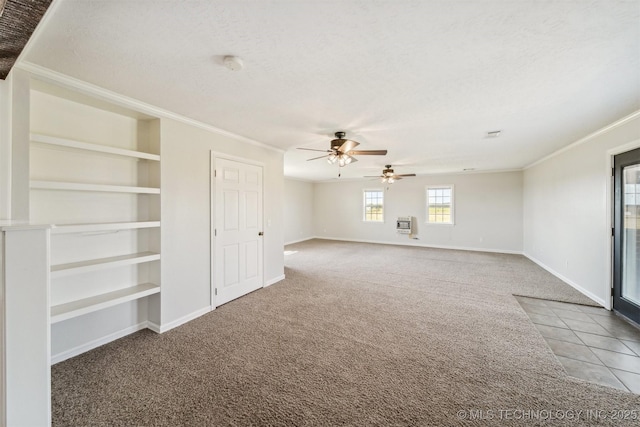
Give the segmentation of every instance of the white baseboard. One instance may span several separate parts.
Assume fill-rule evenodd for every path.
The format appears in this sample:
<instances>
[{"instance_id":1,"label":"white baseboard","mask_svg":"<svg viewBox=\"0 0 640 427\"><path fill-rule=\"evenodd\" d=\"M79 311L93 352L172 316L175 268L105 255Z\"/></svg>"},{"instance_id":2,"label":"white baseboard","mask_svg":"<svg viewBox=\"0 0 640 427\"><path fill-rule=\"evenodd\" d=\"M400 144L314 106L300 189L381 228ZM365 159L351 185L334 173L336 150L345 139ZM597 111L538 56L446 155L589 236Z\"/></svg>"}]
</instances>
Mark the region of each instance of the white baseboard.
<instances>
[{"instance_id":1,"label":"white baseboard","mask_svg":"<svg viewBox=\"0 0 640 427\"><path fill-rule=\"evenodd\" d=\"M155 324L157 323L148 322L148 328L155 332L159 333L163 333L182 325L212 311L213 309L210 305L186 315L181 317L171 322L160 325Z\"/></svg>"},{"instance_id":2,"label":"white baseboard","mask_svg":"<svg viewBox=\"0 0 640 427\"><path fill-rule=\"evenodd\" d=\"M293 244L302 242L316 238L317 237L312 236L310 237L308 237L292 241L286 242L285 241L284 246L290 245Z\"/></svg>"},{"instance_id":3,"label":"white baseboard","mask_svg":"<svg viewBox=\"0 0 640 427\"><path fill-rule=\"evenodd\" d=\"M159 333L161 333L161 326L154 322L148 321L147 322L147 328L154 332Z\"/></svg>"},{"instance_id":4,"label":"white baseboard","mask_svg":"<svg viewBox=\"0 0 640 427\"><path fill-rule=\"evenodd\" d=\"M312 239L332 240L352 242L365 243L379 244L403 246L412 246L430 248L456 250L497 253L523 255L522 251L495 249L486 248L468 247L457 246L437 245L420 243L419 240L411 240L405 243L399 242L393 242L372 240L352 239L336 237L320 236L316 236Z\"/></svg>"},{"instance_id":5,"label":"white baseboard","mask_svg":"<svg viewBox=\"0 0 640 427\"><path fill-rule=\"evenodd\" d=\"M283 274L267 281L264 285L263 287L267 287L272 285L276 283L285 279L285 275Z\"/></svg>"},{"instance_id":6,"label":"white baseboard","mask_svg":"<svg viewBox=\"0 0 640 427\"><path fill-rule=\"evenodd\" d=\"M523 253L524 256L539 266L555 276L564 282L568 284L581 293L599 304L608 310L612 309L609 304L607 304L605 300L585 289L570 279L564 276L553 269L549 267L539 260L532 256L526 253Z\"/></svg>"},{"instance_id":7,"label":"white baseboard","mask_svg":"<svg viewBox=\"0 0 640 427\"><path fill-rule=\"evenodd\" d=\"M123 337L143 329L147 328L157 333L162 333L186 323L211 311L211 307L208 306L180 318L169 323L161 325L149 321L145 321L110 334L73 348L51 356L51 361L52 365L76 356Z\"/></svg>"},{"instance_id":8,"label":"white baseboard","mask_svg":"<svg viewBox=\"0 0 640 427\"><path fill-rule=\"evenodd\" d=\"M148 327L148 322L145 321L140 323L110 334L73 348L51 356L51 365L58 363L108 343Z\"/></svg>"}]
</instances>

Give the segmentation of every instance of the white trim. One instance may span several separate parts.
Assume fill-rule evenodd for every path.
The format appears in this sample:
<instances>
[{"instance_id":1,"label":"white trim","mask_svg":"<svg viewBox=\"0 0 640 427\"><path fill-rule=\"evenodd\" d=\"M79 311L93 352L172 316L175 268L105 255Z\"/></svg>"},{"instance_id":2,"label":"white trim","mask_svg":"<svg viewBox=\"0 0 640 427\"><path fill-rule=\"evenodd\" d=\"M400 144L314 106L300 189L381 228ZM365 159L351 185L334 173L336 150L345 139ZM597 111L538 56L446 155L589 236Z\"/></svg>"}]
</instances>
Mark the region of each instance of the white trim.
<instances>
[{"instance_id":1,"label":"white trim","mask_svg":"<svg viewBox=\"0 0 640 427\"><path fill-rule=\"evenodd\" d=\"M231 155L218 151L212 150L209 152L213 155L212 159L221 159L233 161L262 167L264 172L265 167L265 163L251 159L248 159L243 157Z\"/></svg>"},{"instance_id":2,"label":"white trim","mask_svg":"<svg viewBox=\"0 0 640 427\"><path fill-rule=\"evenodd\" d=\"M636 139L636 140L630 142L614 148L607 150L607 155L610 156L609 158L612 162L612 156L616 155L620 154L633 150L637 148L640 148L640 139ZM611 167L613 167L612 164Z\"/></svg>"},{"instance_id":3,"label":"white trim","mask_svg":"<svg viewBox=\"0 0 640 427\"><path fill-rule=\"evenodd\" d=\"M276 277L269 280L264 284L263 288L265 288L281 281L285 279L285 275L283 274L281 275Z\"/></svg>"},{"instance_id":4,"label":"white trim","mask_svg":"<svg viewBox=\"0 0 640 427\"><path fill-rule=\"evenodd\" d=\"M539 260L525 253L523 253L524 256L539 266L555 276L559 279L568 284L581 293L599 304L605 308L605 309L610 310L611 306L604 300L598 296L587 290L582 287L570 279L566 277L549 267Z\"/></svg>"},{"instance_id":5,"label":"white trim","mask_svg":"<svg viewBox=\"0 0 640 427\"><path fill-rule=\"evenodd\" d=\"M294 177L290 177L285 175L283 175L284 179L287 180L302 182L314 184L315 182L317 182L309 179L307 179Z\"/></svg>"},{"instance_id":6,"label":"white trim","mask_svg":"<svg viewBox=\"0 0 640 427\"><path fill-rule=\"evenodd\" d=\"M26 61L24 61L14 66L33 75L47 82L65 86L66 87L116 104L142 113L161 118L171 119L224 136L253 145L278 152L284 153L285 150L269 145L199 121L126 96L83 81Z\"/></svg>"},{"instance_id":7,"label":"white trim","mask_svg":"<svg viewBox=\"0 0 640 427\"><path fill-rule=\"evenodd\" d=\"M312 239L329 240L344 241L348 242L365 243L402 246L420 247L441 249L471 251L478 252L499 253L506 254L523 255L522 251L495 249L485 248L467 247L455 246L439 245L416 243L409 243L393 242L374 240L353 239L327 236L316 236Z\"/></svg>"},{"instance_id":8,"label":"white trim","mask_svg":"<svg viewBox=\"0 0 640 427\"><path fill-rule=\"evenodd\" d=\"M20 68L20 65L26 62L22 60L29 54L32 46L36 44L41 32L48 26L48 22L55 13L55 11L61 2L60 0L56 0L51 2L45 13L41 19L17 58L12 68Z\"/></svg>"},{"instance_id":9,"label":"white trim","mask_svg":"<svg viewBox=\"0 0 640 427\"><path fill-rule=\"evenodd\" d=\"M585 143L592 139L610 131L636 118L640 117L640 110L637 111L614 122L560 149L522 168L523 171L546 161L562 153Z\"/></svg>"},{"instance_id":10,"label":"white trim","mask_svg":"<svg viewBox=\"0 0 640 427\"><path fill-rule=\"evenodd\" d=\"M614 286L613 279L613 259L614 253L613 240L610 231L614 226L614 202L613 204L614 188L612 173L614 163L614 156L629 151L640 148L640 139L638 139L617 147L607 150L605 163L606 165L605 173L607 177L606 182L606 207L605 211L606 219L606 226L605 230L606 236L606 254L609 254L605 262L604 295L608 295L609 303L607 308L613 308L613 298L611 290Z\"/></svg>"},{"instance_id":11,"label":"white trim","mask_svg":"<svg viewBox=\"0 0 640 427\"><path fill-rule=\"evenodd\" d=\"M216 308L211 306L207 306L191 313L181 317L171 322L160 325L152 322L147 322L147 328L157 333L163 333L180 326L213 311Z\"/></svg>"},{"instance_id":12,"label":"white trim","mask_svg":"<svg viewBox=\"0 0 640 427\"><path fill-rule=\"evenodd\" d=\"M507 173L522 172L524 168L510 168L506 169L489 169L485 170L463 171L457 170L426 173L420 173L416 175L417 178L422 177L428 177L446 175L458 175L481 174L492 174ZM320 179L311 180L308 182L327 184L345 182L354 182L371 181L375 178L351 177L342 177L338 179L334 178ZM308 179L293 177L294 176L285 175L285 179L299 180L304 181Z\"/></svg>"},{"instance_id":13,"label":"white trim","mask_svg":"<svg viewBox=\"0 0 640 427\"><path fill-rule=\"evenodd\" d=\"M11 170L12 156L11 130L12 120L12 103L11 76L7 76L5 80L0 82L0 184L0 219L6 220L12 217L11 212L11 202L12 174ZM0 424L3 422L1 412L0 414Z\"/></svg>"},{"instance_id":14,"label":"white trim","mask_svg":"<svg viewBox=\"0 0 640 427\"><path fill-rule=\"evenodd\" d=\"M216 160L218 153L211 149L210 154L210 189L210 203L209 207L210 227L210 254L209 258L210 270L210 306L213 308L217 307L216 282L215 276L216 276L215 266L216 249L215 249L217 233L216 224L215 205L216 207L216 180L217 176L216 167Z\"/></svg>"},{"instance_id":15,"label":"white trim","mask_svg":"<svg viewBox=\"0 0 640 427\"><path fill-rule=\"evenodd\" d=\"M216 253L215 248L216 242L215 238L216 224L215 212L216 180L216 164L218 159L227 160L259 167L261 168L261 186L262 208L262 218L259 219L262 221L262 230L264 230L264 211L265 199L264 180L266 168L265 163L212 150L210 152L210 249L210 304L213 309L217 308L215 274L215 267ZM261 280L263 289L267 285L265 284L264 273L265 258L264 239L262 239L262 276Z\"/></svg>"},{"instance_id":16,"label":"white trim","mask_svg":"<svg viewBox=\"0 0 640 427\"><path fill-rule=\"evenodd\" d=\"M431 226L431 225L454 226L455 224L455 184L442 184L438 185L434 184L429 184L425 186L425 224ZM448 187L451 191L450 212L450 222L429 222L429 189L447 189Z\"/></svg>"},{"instance_id":17,"label":"white trim","mask_svg":"<svg viewBox=\"0 0 640 427\"><path fill-rule=\"evenodd\" d=\"M123 337L131 334L148 327L148 322L145 321L96 339L78 346L51 356L51 365L58 363L86 352Z\"/></svg>"},{"instance_id":18,"label":"white trim","mask_svg":"<svg viewBox=\"0 0 640 427\"><path fill-rule=\"evenodd\" d=\"M316 238L317 237L311 236L309 237L308 237L292 241L286 242L285 241L284 246L290 245L293 244L302 242Z\"/></svg>"},{"instance_id":19,"label":"white trim","mask_svg":"<svg viewBox=\"0 0 640 427\"><path fill-rule=\"evenodd\" d=\"M384 187L379 188L362 188L362 194L363 198L362 201L363 205L362 206L362 222L369 224L373 223L374 224L385 224L385 199L386 199ZM377 192L382 193L382 210L383 208L382 216L382 220L366 220L366 192Z\"/></svg>"}]
</instances>

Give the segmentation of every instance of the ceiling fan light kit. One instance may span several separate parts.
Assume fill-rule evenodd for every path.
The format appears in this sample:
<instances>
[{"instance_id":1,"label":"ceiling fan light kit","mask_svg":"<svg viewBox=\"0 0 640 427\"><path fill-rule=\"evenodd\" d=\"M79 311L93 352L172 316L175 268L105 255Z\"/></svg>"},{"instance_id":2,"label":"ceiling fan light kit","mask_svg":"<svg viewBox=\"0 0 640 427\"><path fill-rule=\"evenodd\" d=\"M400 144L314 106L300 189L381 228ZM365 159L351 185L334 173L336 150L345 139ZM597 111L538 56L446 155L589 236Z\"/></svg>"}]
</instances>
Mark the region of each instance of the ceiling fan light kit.
<instances>
[{"instance_id":1,"label":"ceiling fan light kit","mask_svg":"<svg viewBox=\"0 0 640 427\"><path fill-rule=\"evenodd\" d=\"M354 140L345 139L346 133L342 131L339 131L334 133L336 138L331 141L330 150L321 150L306 148L297 148L303 150L324 152L329 154L309 159L308 161L314 160L326 157L329 164L333 164L338 163L338 167L343 167L357 161L354 155L386 155L388 150L352 150L360 144Z\"/></svg>"},{"instance_id":2,"label":"ceiling fan light kit","mask_svg":"<svg viewBox=\"0 0 640 427\"><path fill-rule=\"evenodd\" d=\"M402 174L398 175L394 173L391 165L385 165L385 169L383 169L382 174L377 177L381 178L381 183L385 183L392 184L397 181L406 177L415 177L417 174Z\"/></svg>"},{"instance_id":3,"label":"ceiling fan light kit","mask_svg":"<svg viewBox=\"0 0 640 427\"><path fill-rule=\"evenodd\" d=\"M346 154L341 154L337 155L333 153L332 154L331 153L327 159L327 160L329 164L334 164L337 162L340 167L343 167L351 163L356 160L356 159Z\"/></svg>"}]
</instances>

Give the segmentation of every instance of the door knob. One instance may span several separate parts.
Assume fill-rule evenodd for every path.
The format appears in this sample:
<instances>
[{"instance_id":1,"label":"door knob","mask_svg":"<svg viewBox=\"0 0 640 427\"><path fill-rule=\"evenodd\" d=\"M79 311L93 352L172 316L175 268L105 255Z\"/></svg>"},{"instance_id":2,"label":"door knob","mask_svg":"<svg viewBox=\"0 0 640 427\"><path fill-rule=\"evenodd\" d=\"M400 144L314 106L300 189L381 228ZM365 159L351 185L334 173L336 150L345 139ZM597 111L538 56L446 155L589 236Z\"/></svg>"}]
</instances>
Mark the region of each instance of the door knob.
<instances>
[{"instance_id":1,"label":"door knob","mask_svg":"<svg viewBox=\"0 0 640 427\"><path fill-rule=\"evenodd\" d=\"M264 234L262 231L258 233L259 236L263 236Z\"/></svg>"}]
</instances>

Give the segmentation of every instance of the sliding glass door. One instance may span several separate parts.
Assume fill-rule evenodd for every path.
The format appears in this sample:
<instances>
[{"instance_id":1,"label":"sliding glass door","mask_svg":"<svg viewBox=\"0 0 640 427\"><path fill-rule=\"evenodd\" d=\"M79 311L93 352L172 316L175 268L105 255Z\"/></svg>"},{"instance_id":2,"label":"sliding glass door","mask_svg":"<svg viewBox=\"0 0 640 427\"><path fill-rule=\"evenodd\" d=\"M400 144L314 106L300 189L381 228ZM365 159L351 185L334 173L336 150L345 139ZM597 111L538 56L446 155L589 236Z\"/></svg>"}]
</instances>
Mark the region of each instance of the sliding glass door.
<instances>
[{"instance_id":1,"label":"sliding glass door","mask_svg":"<svg viewBox=\"0 0 640 427\"><path fill-rule=\"evenodd\" d=\"M637 323L640 323L640 148L614 157L614 186L615 190L614 213L614 289L613 302L614 310Z\"/></svg>"}]
</instances>

